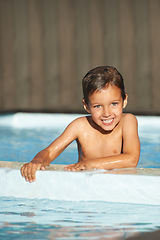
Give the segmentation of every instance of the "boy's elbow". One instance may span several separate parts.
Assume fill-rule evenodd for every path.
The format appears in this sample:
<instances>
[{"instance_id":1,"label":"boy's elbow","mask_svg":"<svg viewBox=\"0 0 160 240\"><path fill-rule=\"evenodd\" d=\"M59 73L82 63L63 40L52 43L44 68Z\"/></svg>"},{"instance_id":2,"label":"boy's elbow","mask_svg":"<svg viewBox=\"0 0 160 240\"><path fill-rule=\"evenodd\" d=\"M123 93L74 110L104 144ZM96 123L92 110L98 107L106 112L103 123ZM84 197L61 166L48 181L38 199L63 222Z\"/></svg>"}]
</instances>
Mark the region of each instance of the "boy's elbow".
<instances>
[{"instance_id":1,"label":"boy's elbow","mask_svg":"<svg viewBox=\"0 0 160 240\"><path fill-rule=\"evenodd\" d=\"M137 162L133 162L132 165L133 169L135 166L136 168L138 164L138 160Z\"/></svg>"},{"instance_id":2,"label":"boy's elbow","mask_svg":"<svg viewBox=\"0 0 160 240\"><path fill-rule=\"evenodd\" d=\"M132 158L130 163L131 165L131 167L137 167L139 160L139 156L133 156L133 158Z\"/></svg>"}]
</instances>

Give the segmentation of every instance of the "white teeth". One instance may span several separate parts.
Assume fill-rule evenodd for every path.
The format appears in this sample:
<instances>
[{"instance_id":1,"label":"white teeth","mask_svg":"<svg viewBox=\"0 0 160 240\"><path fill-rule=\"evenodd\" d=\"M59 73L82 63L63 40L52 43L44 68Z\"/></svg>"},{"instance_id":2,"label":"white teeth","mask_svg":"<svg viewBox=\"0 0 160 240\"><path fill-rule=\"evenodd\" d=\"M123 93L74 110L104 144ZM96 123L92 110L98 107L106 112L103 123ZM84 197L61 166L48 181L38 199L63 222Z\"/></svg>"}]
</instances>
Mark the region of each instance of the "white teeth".
<instances>
[{"instance_id":1,"label":"white teeth","mask_svg":"<svg viewBox=\"0 0 160 240\"><path fill-rule=\"evenodd\" d=\"M108 123L112 122L113 119L110 119L106 120L102 120L104 123Z\"/></svg>"}]
</instances>

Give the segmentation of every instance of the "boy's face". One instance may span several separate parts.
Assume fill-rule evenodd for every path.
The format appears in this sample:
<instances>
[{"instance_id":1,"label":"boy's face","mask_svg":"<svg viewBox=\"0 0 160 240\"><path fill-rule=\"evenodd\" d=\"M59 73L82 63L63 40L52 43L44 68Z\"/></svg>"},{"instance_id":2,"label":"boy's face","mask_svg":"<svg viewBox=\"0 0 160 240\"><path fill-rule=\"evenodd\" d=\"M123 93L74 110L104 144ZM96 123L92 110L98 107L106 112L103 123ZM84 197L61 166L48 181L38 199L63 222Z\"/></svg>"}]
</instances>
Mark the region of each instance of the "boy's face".
<instances>
[{"instance_id":1,"label":"boy's face","mask_svg":"<svg viewBox=\"0 0 160 240\"><path fill-rule=\"evenodd\" d=\"M91 113L92 118L95 123L104 130L106 131L110 131L114 129L115 127L120 121L122 117L123 112L123 108L126 107L127 103L127 96L126 94L126 99L123 101L121 94L121 89L114 85L109 85L99 91L95 91L94 93L89 96L89 102L87 106L85 102L84 103L83 101L85 110L89 113Z\"/></svg>"}]
</instances>

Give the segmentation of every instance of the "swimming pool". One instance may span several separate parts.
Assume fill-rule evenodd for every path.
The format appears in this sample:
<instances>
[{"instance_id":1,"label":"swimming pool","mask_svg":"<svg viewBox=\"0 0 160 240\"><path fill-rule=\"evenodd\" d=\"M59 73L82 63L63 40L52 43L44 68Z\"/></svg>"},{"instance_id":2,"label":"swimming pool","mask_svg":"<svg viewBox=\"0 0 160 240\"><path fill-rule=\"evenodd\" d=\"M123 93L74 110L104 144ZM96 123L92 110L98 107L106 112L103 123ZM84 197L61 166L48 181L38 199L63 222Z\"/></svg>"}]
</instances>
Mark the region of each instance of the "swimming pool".
<instances>
[{"instance_id":1,"label":"swimming pool","mask_svg":"<svg viewBox=\"0 0 160 240\"><path fill-rule=\"evenodd\" d=\"M3 168L0 175L1 187L1 191L6 193L0 195L0 237L7 239L99 239L106 238L125 239L130 236L144 232L156 230L160 228L160 206L157 201L143 204L143 190L141 189L133 195L140 194L131 202L124 202L123 198L121 202L113 201L115 197L114 193L115 189L112 192L112 199L105 201L103 193L99 196L97 181L103 182L104 171L76 173L64 172L38 172L39 184L37 186L33 182L32 187L36 186L32 191L32 198L28 197L29 188L31 188L31 184L27 183L24 184L24 179L21 178L17 169ZM10 161L27 162L31 160L37 152L46 146L56 138L63 130L68 123L79 115L57 114L37 114L17 113L17 114L0 115L0 131L1 135L0 144L0 161ZM153 168L153 172L159 170L160 166L160 134L159 136L160 124L160 117L138 117L140 138L141 142L141 157L137 168ZM76 143L74 142L71 146L62 153L54 163L59 164L66 164L74 162L77 158ZM136 176L126 175L116 175L110 174L110 181L115 181L114 188L117 185L115 179L122 183L120 178L126 178L122 181L128 181L128 185L134 182ZM88 194L88 189L84 187L84 182L92 187L93 191L96 191L94 196ZM54 185L57 185L57 194L62 193L55 199L50 193L56 190ZM44 180L48 178L52 180L47 187ZM144 180L149 179L141 177L141 179L136 178L143 184ZM72 182L68 187L67 178ZM43 198L42 187L46 191ZM67 192L69 200L64 200ZM53 185L55 177L58 181ZM142 203L137 202L141 197ZM130 185L129 185L128 194L132 194L129 191ZM95 187L91 186L94 181ZM150 176L152 180L154 181L154 177ZM96 194L97 199L93 200ZM92 201L88 198L93 197ZM156 180L159 181L158 175ZM110 192L113 188L108 189ZM41 197L39 195L40 191Z\"/></svg>"}]
</instances>

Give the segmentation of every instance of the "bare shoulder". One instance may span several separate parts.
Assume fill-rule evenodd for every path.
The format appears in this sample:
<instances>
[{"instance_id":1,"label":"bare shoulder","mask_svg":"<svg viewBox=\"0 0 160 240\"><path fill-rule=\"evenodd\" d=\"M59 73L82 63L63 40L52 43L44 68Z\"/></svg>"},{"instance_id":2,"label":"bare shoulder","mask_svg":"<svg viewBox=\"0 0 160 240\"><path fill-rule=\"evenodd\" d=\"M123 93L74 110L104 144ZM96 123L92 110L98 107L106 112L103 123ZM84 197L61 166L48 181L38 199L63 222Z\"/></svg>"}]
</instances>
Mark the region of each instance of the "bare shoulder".
<instances>
[{"instance_id":1,"label":"bare shoulder","mask_svg":"<svg viewBox=\"0 0 160 240\"><path fill-rule=\"evenodd\" d=\"M127 122L131 123L132 122L136 124L137 124L137 119L133 114L127 113L125 114L123 114L123 118L122 119L123 123L127 123Z\"/></svg>"},{"instance_id":2,"label":"bare shoulder","mask_svg":"<svg viewBox=\"0 0 160 240\"><path fill-rule=\"evenodd\" d=\"M84 129L85 125L87 124L87 120L85 116L77 118L70 123L67 127L66 130L68 130L72 131L77 132L77 133L83 129Z\"/></svg>"},{"instance_id":3,"label":"bare shoulder","mask_svg":"<svg viewBox=\"0 0 160 240\"><path fill-rule=\"evenodd\" d=\"M74 126L78 127L76 126L81 127L82 126L83 127L87 122L86 116L81 116L83 117L79 117L74 120L70 123L70 125Z\"/></svg>"},{"instance_id":4,"label":"bare shoulder","mask_svg":"<svg viewBox=\"0 0 160 240\"><path fill-rule=\"evenodd\" d=\"M138 122L136 117L132 114L128 113L129 114L123 114L122 122L123 130L127 130L127 131L131 129L135 129L136 130L138 126Z\"/></svg>"},{"instance_id":5,"label":"bare shoulder","mask_svg":"<svg viewBox=\"0 0 160 240\"><path fill-rule=\"evenodd\" d=\"M59 140L60 138L63 142L63 139L67 139L68 142L68 139L71 143L74 140L78 139L81 134L82 134L83 126L84 126L86 121L86 117L80 117L74 120L67 126L63 132L59 137Z\"/></svg>"}]
</instances>

